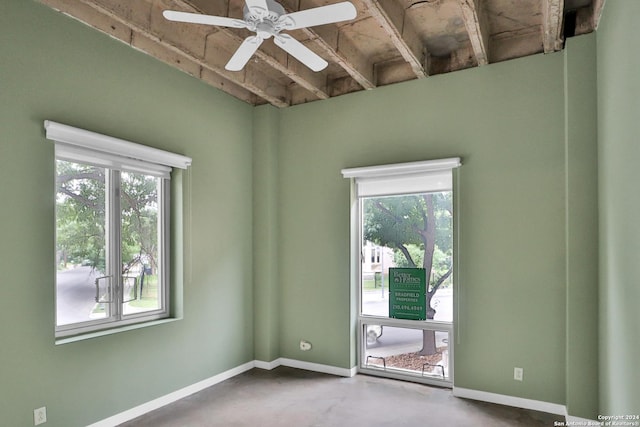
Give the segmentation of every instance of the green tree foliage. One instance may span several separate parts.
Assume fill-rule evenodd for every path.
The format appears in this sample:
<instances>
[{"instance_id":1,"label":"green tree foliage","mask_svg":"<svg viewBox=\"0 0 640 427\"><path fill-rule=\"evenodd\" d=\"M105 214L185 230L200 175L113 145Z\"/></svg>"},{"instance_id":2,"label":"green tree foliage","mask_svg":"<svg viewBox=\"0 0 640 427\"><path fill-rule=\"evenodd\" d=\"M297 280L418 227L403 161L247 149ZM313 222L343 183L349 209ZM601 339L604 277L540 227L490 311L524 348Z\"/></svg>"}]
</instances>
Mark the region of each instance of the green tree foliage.
<instances>
[{"instance_id":1,"label":"green tree foliage","mask_svg":"<svg viewBox=\"0 0 640 427\"><path fill-rule=\"evenodd\" d=\"M427 297L427 319L433 319L436 311L432 304L433 295L452 274L452 245L453 239L452 192L442 192L410 195L370 198L363 201L363 225L364 239L380 245L394 249L394 260L397 266L414 268L419 267L424 268L428 282ZM423 330L423 347L420 353L426 355L436 353L435 334L433 330Z\"/></svg>"},{"instance_id":2,"label":"green tree foliage","mask_svg":"<svg viewBox=\"0 0 640 427\"><path fill-rule=\"evenodd\" d=\"M56 211L57 233L56 238L59 260L62 265L68 263L90 265L100 271L105 270L105 169L58 160L57 165L57 176Z\"/></svg>"},{"instance_id":3,"label":"green tree foliage","mask_svg":"<svg viewBox=\"0 0 640 427\"><path fill-rule=\"evenodd\" d=\"M406 257L405 254L396 248L394 249L393 254L393 261L395 267L404 268L409 268L417 266L422 266L424 258L424 250L420 246L413 244L407 244L406 246L409 253L409 257Z\"/></svg>"},{"instance_id":4,"label":"green tree foliage","mask_svg":"<svg viewBox=\"0 0 640 427\"><path fill-rule=\"evenodd\" d=\"M59 160L57 164L57 186L56 201L57 233L56 237L59 265L63 266L68 263L89 265L103 273L105 269L106 237L106 169L97 167ZM140 174L122 172L121 177L121 253L123 264L122 273L126 273L135 264L146 264L155 269L157 265L158 240L157 236L158 194L156 178Z\"/></svg>"},{"instance_id":5,"label":"green tree foliage","mask_svg":"<svg viewBox=\"0 0 640 427\"><path fill-rule=\"evenodd\" d=\"M425 268L429 284L427 296L429 306L428 318L432 319L435 311L431 305L431 299L437 290L452 273L452 192L447 192L370 198L364 200L364 238L378 245L394 249L394 259L398 266Z\"/></svg>"},{"instance_id":6,"label":"green tree foliage","mask_svg":"<svg viewBox=\"0 0 640 427\"><path fill-rule=\"evenodd\" d=\"M450 266L451 258L451 253L444 253L437 245L434 249L431 278L444 276L447 272ZM417 245L410 244L406 245L411 258L414 260L417 266L422 266L424 258L424 249ZM407 268L412 267L406 257L401 251L394 249L393 254L393 262L396 267L403 268ZM449 281L446 281L442 284L444 285Z\"/></svg>"},{"instance_id":7,"label":"green tree foliage","mask_svg":"<svg viewBox=\"0 0 640 427\"><path fill-rule=\"evenodd\" d=\"M140 174L122 173L121 185L122 191L122 199L121 203L122 215L122 258L125 265L122 269L126 271L136 264L143 264L151 266L153 270L157 269L156 255L158 251L158 224L157 183L154 178Z\"/></svg>"}]
</instances>

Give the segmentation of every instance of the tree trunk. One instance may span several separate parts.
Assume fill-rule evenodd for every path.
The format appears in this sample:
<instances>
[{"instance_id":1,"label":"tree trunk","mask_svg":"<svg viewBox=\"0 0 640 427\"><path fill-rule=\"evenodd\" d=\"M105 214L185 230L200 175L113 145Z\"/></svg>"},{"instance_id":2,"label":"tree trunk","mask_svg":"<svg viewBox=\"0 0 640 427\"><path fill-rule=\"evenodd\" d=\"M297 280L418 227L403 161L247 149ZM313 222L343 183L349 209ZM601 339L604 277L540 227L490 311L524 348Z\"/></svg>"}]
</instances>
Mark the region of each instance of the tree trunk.
<instances>
[{"instance_id":1,"label":"tree trunk","mask_svg":"<svg viewBox=\"0 0 640 427\"><path fill-rule=\"evenodd\" d=\"M422 349L417 353L420 355L432 355L437 353L435 335L435 331L431 330L423 330L423 345Z\"/></svg>"},{"instance_id":2,"label":"tree trunk","mask_svg":"<svg viewBox=\"0 0 640 427\"><path fill-rule=\"evenodd\" d=\"M427 284L427 292L426 305L427 313L426 318L433 321L436 311L431 305L431 300L433 295L437 289L435 286L430 292L429 288L429 284L433 267L433 258L435 247L435 211L433 198L433 194L425 194L423 197L426 207L426 212L423 218L424 224L423 231L421 235L425 245L424 252L423 266L425 269L425 273ZM431 355L436 353L435 331L431 330L423 330L423 346L418 354L423 355Z\"/></svg>"},{"instance_id":3,"label":"tree trunk","mask_svg":"<svg viewBox=\"0 0 640 427\"><path fill-rule=\"evenodd\" d=\"M417 353L420 355L431 355L437 353L435 338L435 331L431 330L423 330L423 345L422 349ZM429 293L427 295L427 311L426 316L428 320L433 320L436 312L436 310L431 307L431 301L433 294Z\"/></svg>"}]
</instances>

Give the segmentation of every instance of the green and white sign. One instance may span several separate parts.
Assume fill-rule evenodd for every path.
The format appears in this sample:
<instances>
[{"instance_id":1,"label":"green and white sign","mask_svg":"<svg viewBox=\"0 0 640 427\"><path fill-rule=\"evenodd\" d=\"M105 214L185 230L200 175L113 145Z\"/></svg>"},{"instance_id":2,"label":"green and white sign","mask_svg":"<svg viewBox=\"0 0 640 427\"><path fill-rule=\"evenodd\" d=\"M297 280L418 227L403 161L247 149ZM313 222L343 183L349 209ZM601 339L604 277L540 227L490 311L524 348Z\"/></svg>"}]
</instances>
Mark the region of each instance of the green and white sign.
<instances>
[{"instance_id":1,"label":"green and white sign","mask_svg":"<svg viewBox=\"0 0 640 427\"><path fill-rule=\"evenodd\" d=\"M426 320L426 284L425 269L419 268L389 268L389 317L393 318L413 320Z\"/></svg>"}]
</instances>

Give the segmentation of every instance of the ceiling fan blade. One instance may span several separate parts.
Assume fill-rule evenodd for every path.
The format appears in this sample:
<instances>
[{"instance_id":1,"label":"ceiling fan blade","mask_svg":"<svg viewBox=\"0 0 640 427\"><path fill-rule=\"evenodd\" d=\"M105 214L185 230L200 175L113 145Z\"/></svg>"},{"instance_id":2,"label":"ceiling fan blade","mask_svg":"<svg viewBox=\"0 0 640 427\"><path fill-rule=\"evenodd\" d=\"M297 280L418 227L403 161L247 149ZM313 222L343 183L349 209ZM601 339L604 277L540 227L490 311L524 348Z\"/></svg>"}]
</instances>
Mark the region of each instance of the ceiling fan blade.
<instances>
[{"instance_id":1,"label":"ceiling fan blade","mask_svg":"<svg viewBox=\"0 0 640 427\"><path fill-rule=\"evenodd\" d=\"M245 0L248 9L255 15L259 17L263 17L267 15L269 11L268 5L266 0Z\"/></svg>"},{"instance_id":2,"label":"ceiling fan blade","mask_svg":"<svg viewBox=\"0 0 640 427\"><path fill-rule=\"evenodd\" d=\"M226 65L225 69L229 71L238 71L242 69L246 64L262 43L263 39L259 37L255 36L248 36L243 42Z\"/></svg>"},{"instance_id":3,"label":"ceiling fan blade","mask_svg":"<svg viewBox=\"0 0 640 427\"><path fill-rule=\"evenodd\" d=\"M227 27L238 28L246 28L246 23L242 20L224 17L177 11L165 10L162 15L168 20L178 22L192 23Z\"/></svg>"},{"instance_id":4,"label":"ceiling fan blade","mask_svg":"<svg viewBox=\"0 0 640 427\"><path fill-rule=\"evenodd\" d=\"M338 3L314 8L282 15L280 21L286 30L292 30L331 23L354 19L358 15L355 6L348 1Z\"/></svg>"},{"instance_id":5,"label":"ceiling fan blade","mask_svg":"<svg viewBox=\"0 0 640 427\"><path fill-rule=\"evenodd\" d=\"M297 40L287 34L280 34L274 37L274 43L280 47L292 56L312 70L317 72L327 67L328 63L322 58L309 49Z\"/></svg>"}]
</instances>

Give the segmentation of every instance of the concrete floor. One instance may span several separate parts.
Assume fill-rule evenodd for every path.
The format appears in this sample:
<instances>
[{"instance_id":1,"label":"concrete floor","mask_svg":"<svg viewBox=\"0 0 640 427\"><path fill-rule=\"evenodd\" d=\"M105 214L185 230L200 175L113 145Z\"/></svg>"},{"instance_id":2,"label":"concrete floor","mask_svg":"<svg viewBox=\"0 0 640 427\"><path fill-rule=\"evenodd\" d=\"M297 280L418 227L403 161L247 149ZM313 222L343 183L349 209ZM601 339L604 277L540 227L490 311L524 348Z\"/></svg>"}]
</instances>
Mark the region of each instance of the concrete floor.
<instances>
[{"instance_id":1,"label":"concrete floor","mask_svg":"<svg viewBox=\"0 0 640 427\"><path fill-rule=\"evenodd\" d=\"M489 426L494 427L549 427L554 425L554 421L563 421L565 417L453 397L450 390L411 383L361 375L349 379L285 367L280 367L270 371L254 369L121 425L127 427L232 427L236 426L285 427L449 427Z\"/></svg>"}]
</instances>

